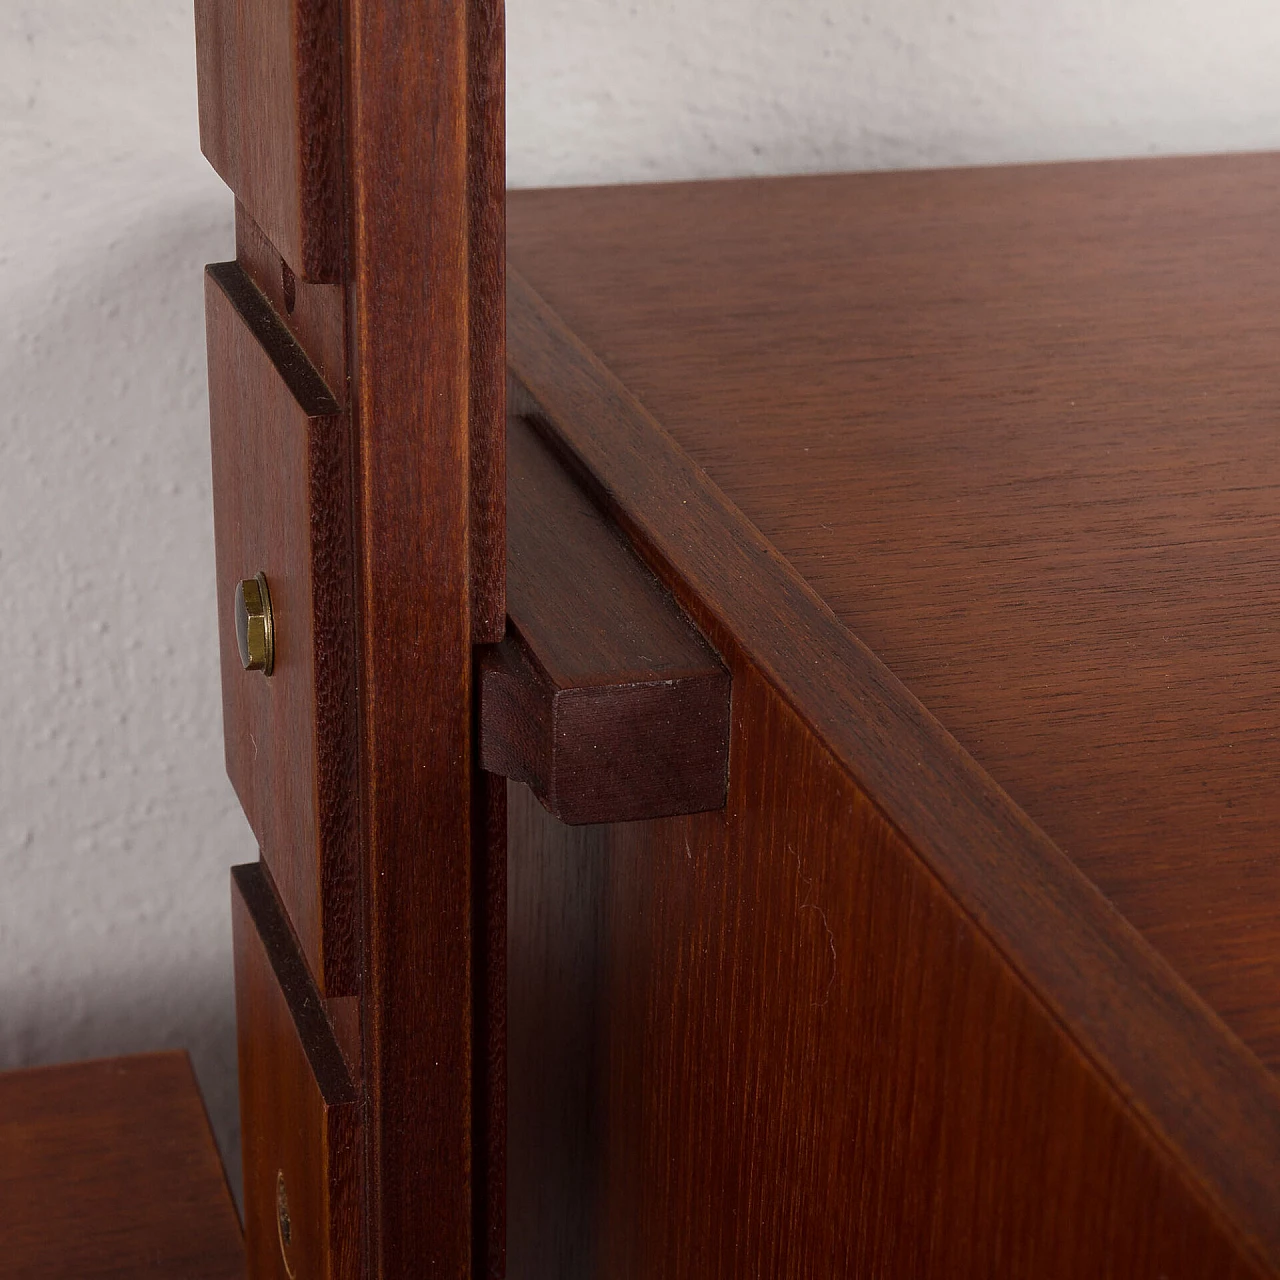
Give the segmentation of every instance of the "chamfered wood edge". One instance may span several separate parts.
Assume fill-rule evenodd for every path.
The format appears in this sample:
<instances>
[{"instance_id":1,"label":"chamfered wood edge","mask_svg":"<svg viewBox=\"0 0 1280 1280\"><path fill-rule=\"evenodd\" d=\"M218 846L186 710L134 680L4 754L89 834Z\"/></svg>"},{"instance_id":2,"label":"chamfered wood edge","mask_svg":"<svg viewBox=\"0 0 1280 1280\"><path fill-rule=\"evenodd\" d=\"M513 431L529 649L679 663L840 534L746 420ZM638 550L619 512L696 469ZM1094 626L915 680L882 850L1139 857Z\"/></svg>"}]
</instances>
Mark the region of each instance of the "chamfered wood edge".
<instances>
[{"instance_id":1,"label":"chamfered wood edge","mask_svg":"<svg viewBox=\"0 0 1280 1280\"><path fill-rule=\"evenodd\" d=\"M1280 1216L1274 1210L1280 1179L1280 1084L1219 1018L833 612L512 266L508 265L509 408L533 420L604 505L687 610L739 646L896 828L965 914L987 935L1034 995L1220 1216L1228 1233L1272 1270L1280 1270Z\"/></svg>"},{"instance_id":2,"label":"chamfered wood edge","mask_svg":"<svg viewBox=\"0 0 1280 1280\"><path fill-rule=\"evenodd\" d=\"M234 884L254 925L294 1022L295 1027L322 1096L328 1105L354 1103L358 1097L347 1062L324 1010L322 1001L282 907L261 862L234 866L231 872Z\"/></svg>"}]
</instances>

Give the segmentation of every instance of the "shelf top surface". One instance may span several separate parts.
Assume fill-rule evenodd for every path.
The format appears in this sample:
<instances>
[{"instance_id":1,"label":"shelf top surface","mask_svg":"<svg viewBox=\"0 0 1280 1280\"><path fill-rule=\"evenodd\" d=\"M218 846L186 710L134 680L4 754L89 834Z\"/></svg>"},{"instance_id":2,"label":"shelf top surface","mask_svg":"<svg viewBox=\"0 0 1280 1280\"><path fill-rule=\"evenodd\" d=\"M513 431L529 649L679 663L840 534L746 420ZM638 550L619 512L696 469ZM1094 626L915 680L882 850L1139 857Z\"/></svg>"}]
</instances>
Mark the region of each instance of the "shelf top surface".
<instances>
[{"instance_id":1,"label":"shelf top surface","mask_svg":"<svg viewBox=\"0 0 1280 1280\"><path fill-rule=\"evenodd\" d=\"M182 1277L186 1280L246 1280L246 1262L241 1228L187 1054L166 1052L5 1072L0 1077L0 1250L5 1275L37 1276L50 1280L119 1280L142 1277Z\"/></svg>"},{"instance_id":2,"label":"shelf top surface","mask_svg":"<svg viewBox=\"0 0 1280 1280\"><path fill-rule=\"evenodd\" d=\"M1280 1066L1280 349L1280 156L1242 156L511 193L508 250L513 265L867 645L1273 1070Z\"/></svg>"}]
</instances>

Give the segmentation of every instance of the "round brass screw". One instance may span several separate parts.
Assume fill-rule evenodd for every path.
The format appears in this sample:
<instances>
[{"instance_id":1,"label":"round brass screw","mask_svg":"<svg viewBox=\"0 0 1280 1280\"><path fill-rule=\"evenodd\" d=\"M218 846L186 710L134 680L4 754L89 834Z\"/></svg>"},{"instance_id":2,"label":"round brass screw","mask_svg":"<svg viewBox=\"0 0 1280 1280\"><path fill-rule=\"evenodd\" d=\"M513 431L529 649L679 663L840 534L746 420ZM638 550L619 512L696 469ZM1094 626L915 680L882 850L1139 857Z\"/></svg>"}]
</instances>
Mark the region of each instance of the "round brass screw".
<instances>
[{"instance_id":1,"label":"round brass screw","mask_svg":"<svg viewBox=\"0 0 1280 1280\"><path fill-rule=\"evenodd\" d=\"M267 676L271 676L274 665L274 622L266 575L259 571L255 578L243 580L237 585L235 595L235 614L238 649L243 668L247 671L261 671Z\"/></svg>"}]
</instances>

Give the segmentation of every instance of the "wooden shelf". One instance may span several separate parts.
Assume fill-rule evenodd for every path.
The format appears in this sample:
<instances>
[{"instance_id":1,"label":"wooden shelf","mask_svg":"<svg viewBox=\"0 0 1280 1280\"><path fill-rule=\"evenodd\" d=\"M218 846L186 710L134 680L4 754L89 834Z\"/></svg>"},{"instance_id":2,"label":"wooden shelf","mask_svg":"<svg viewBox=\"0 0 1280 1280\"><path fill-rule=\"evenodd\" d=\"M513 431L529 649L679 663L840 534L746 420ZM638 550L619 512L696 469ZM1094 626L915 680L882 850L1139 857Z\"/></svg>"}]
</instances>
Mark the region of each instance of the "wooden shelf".
<instances>
[{"instance_id":1,"label":"wooden shelf","mask_svg":"<svg viewBox=\"0 0 1280 1280\"><path fill-rule=\"evenodd\" d=\"M19 1071L0 1076L0 1269L5 1275L57 1280L136 1280L141 1277L193 1280L243 1280L246 1268L240 1227L188 1057L179 1051Z\"/></svg>"},{"instance_id":2,"label":"wooden shelf","mask_svg":"<svg viewBox=\"0 0 1280 1280\"><path fill-rule=\"evenodd\" d=\"M1271 245L1280 159L1241 157L519 195L511 202L512 262L833 610L1271 1066L1280 1065L1280 791L1280 453L1274 443L1280 416L1280 265Z\"/></svg>"},{"instance_id":3,"label":"wooden shelf","mask_svg":"<svg viewBox=\"0 0 1280 1280\"><path fill-rule=\"evenodd\" d=\"M513 193L509 210L509 361L528 410L598 488L612 514L726 660L735 679L729 802L723 822L600 840L611 878L592 881L574 849L517 807L512 828L547 860L512 888L514 966L550 963L530 922L578 892L598 920L644 919L644 939L593 933L608 1080L578 1079L573 1089L611 1109L582 1129L611 1125L600 1220L627 1182L664 1171L660 1133L708 1117L671 1175L705 1186L734 1170L711 1210L672 1189L629 1241L591 1246L641 1254L657 1274L696 1236L704 1274L731 1274L746 1237L712 1234L799 1177L817 1198L760 1230L762 1242L814 1231L826 1256L882 1272L983 1275L1006 1246L1035 1274L1080 1275L1115 1266L1217 1274L1215 1230L1280 1269L1280 858L1280 630L1280 455L1274 439L1280 414L1280 265L1272 249L1280 157L1234 157ZM558 1006L550 986L522 976L512 991L512 1096L535 1105L522 1019ZM947 1201L877 1208L859 1238L837 1224L870 1185L897 1185ZM547 1239L524 1199L520 1131L513 1134L512 1248ZM1033 1150L1071 1108L1095 1147L1075 1149L1051 1170ZM945 1135L946 1158L869 1136L910 1116ZM1106 1131L1137 1142L1151 1165L1087 1173ZM770 1122L715 1108L745 1093L779 1100ZM670 972L628 967L636 954L723 957ZM964 1161L981 1170L990 1216L953 1177ZM1072 1206L1068 1236L1023 1199ZM1089 1104L1065 1082L1080 1068L1100 1091ZM969 1254L937 1255L947 1229L963 1233ZM860 1058L860 1036L881 1045L889 1061ZM711 849L709 871L685 856Z\"/></svg>"}]
</instances>

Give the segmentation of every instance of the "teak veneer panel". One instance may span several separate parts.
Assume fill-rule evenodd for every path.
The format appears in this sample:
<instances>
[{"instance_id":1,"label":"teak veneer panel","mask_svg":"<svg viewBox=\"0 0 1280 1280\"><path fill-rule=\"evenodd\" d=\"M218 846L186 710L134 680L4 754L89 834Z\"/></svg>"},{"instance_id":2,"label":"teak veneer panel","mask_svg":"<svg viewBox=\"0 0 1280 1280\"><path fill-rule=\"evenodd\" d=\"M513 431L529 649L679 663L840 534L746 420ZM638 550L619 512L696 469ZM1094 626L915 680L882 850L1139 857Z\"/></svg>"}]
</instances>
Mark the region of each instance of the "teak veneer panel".
<instances>
[{"instance_id":1,"label":"teak veneer panel","mask_svg":"<svg viewBox=\"0 0 1280 1280\"><path fill-rule=\"evenodd\" d=\"M7 1276L47 1280L172 1280L244 1280L246 1269L240 1225L187 1054L170 1052L15 1071L0 1076L0 1270Z\"/></svg>"},{"instance_id":2,"label":"teak veneer panel","mask_svg":"<svg viewBox=\"0 0 1280 1280\"><path fill-rule=\"evenodd\" d=\"M551 813L568 823L633 821L723 807L727 779L730 680L718 658L663 589L528 424L515 417L508 424L508 610L512 634L485 657L481 671L481 763L485 770L529 784Z\"/></svg>"},{"instance_id":3,"label":"teak veneer panel","mask_svg":"<svg viewBox=\"0 0 1280 1280\"><path fill-rule=\"evenodd\" d=\"M509 212L511 261L828 604L1268 1064L1280 1067L1280 790L1280 639L1280 456L1273 443L1280 416L1280 262L1273 247L1280 157L1228 157L513 194Z\"/></svg>"},{"instance_id":4,"label":"teak veneer panel","mask_svg":"<svg viewBox=\"0 0 1280 1280\"><path fill-rule=\"evenodd\" d=\"M998 954L779 696L740 657L732 661L735 696L730 795L724 812L640 824L562 828L522 786L510 788L508 1279L714 1280L879 1277L1194 1280L1260 1276L1185 1173L1133 1117Z\"/></svg>"}]
</instances>

